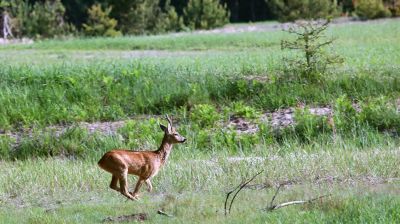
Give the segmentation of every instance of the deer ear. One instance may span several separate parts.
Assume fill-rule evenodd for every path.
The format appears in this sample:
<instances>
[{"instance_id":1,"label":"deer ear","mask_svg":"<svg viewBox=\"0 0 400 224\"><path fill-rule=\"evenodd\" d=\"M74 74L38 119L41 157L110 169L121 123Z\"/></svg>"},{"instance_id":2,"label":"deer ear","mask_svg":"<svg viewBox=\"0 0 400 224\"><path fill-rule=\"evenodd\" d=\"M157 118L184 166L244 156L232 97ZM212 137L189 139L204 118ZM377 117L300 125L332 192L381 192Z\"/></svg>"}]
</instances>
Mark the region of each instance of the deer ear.
<instances>
[{"instance_id":1,"label":"deer ear","mask_svg":"<svg viewBox=\"0 0 400 224\"><path fill-rule=\"evenodd\" d=\"M160 128L165 132L169 131L168 130L167 127L163 126L165 125L160 124Z\"/></svg>"}]
</instances>

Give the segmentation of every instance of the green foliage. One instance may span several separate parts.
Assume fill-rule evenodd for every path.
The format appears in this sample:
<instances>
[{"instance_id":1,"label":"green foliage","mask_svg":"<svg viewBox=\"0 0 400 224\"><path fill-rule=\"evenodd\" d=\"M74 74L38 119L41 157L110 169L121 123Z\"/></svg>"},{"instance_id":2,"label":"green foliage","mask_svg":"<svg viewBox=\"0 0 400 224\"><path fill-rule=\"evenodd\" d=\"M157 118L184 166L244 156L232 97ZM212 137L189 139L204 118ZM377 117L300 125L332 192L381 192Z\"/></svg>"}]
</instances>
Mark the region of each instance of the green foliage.
<instances>
[{"instance_id":1,"label":"green foliage","mask_svg":"<svg viewBox=\"0 0 400 224\"><path fill-rule=\"evenodd\" d=\"M359 0L355 6L355 11L358 16L363 19L374 19L379 18L386 17L390 16L390 12L388 8L385 7L382 0Z\"/></svg>"},{"instance_id":2,"label":"green foliage","mask_svg":"<svg viewBox=\"0 0 400 224\"><path fill-rule=\"evenodd\" d=\"M124 34L150 34L161 33L169 31L175 31L181 29L182 23L181 19L176 13L174 7L170 5L170 1L166 1L165 6L161 8L159 0L135 0L133 1L127 1L126 4L122 4L116 1L114 5L119 7L114 7L112 14L118 19L120 28Z\"/></svg>"},{"instance_id":3,"label":"green foliage","mask_svg":"<svg viewBox=\"0 0 400 224\"><path fill-rule=\"evenodd\" d=\"M30 21L26 18L29 18L29 14L31 10L31 7L26 0L4 0L2 1L3 5L0 8L0 12L4 10L5 11L7 12L10 17L10 24L12 31L13 35L16 37L21 37L25 35L27 35L26 30L26 24Z\"/></svg>"},{"instance_id":4,"label":"green foliage","mask_svg":"<svg viewBox=\"0 0 400 224\"><path fill-rule=\"evenodd\" d=\"M246 102L245 106L266 110L273 110L278 108L295 106L299 101L325 105L333 101L343 93L355 99L361 100L366 97L372 96L393 94L400 91L398 73L394 73L386 78L374 75L382 73L373 70L365 76L345 76L326 81L323 85L318 83L306 85L302 83L283 83L275 82L260 84L256 86L246 80L238 88L236 84L232 88L230 76L230 60L217 65L227 68L226 73L218 74L219 78L208 76L207 70L196 73L196 68L191 65L182 65L177 68L169 67L177 61L174 59L164 65L157 62L141 63L124 62L120 64L106 63L101 64L97 62L87 65L79 65L75 63L47 67L37 66L0 66L0 73L3 78L0 88L0 127L4 129L13 129L21 125L30 126L34 124L44 125L82 121L111 120L123 119L133 114L152 113L160 113L172 111L183 106L187 106L210 102L224 106L229 105L234 101L241 101ZM238 108L243 111L253 111L248 109ZM197 90L193 91L194 82Z\"/></svg>"},{"instance_id":5,"label":"green foliage","mask_svg":"<svg viewBox=\"0 0 400 224\"><path fill-rule=\"evenodd\" d=\"M199 128L200 129L196 130L196 148L203 150L208 149L208 150L212 149L214 145L213 144L215 141L215 133L207 129L203 129Z\"/></svg>"},{"instance_id":6,"label":"green foliage","mask_svg":"<svg viewBox=\"0 0 400 224\"><path fill-rule=\"evenodd\" d=\"M361 111L359 115L358 114L358 119L363 123L368 125L381 131L391 131L398 134L400 133L400 114L397 107L395 103L391 102L391 100L384 97L380 97L362 103L360 107L361 107Z\"/></svg>"},{"instance_id":7,"label":"green foliage","mask_svg":"<svg viewBox=\"0 0 400 224\"><path fill-rule=\"evenodd\" d=\"M34 157L66 156L82 156L84 152L84 143L88 138L87 131L79 128L74 127L67 130L59 136L59 140L54 132L42 132L42 130L32 130L32 136L23 136L21 141L12 153L10 153L12 158L17 159L26 159Z\"/></svg>"},{"instance_id":8,"label":"green foliage","mask_svg":"<svg viewBox=\"0 0 400 224\"><path fill-rule=\"evenodd\" d=\"M33 5L32 9L29 13L29 17L23 22L25 31L27 36L38 38L48 38L66 35L74 30L74 27L64 21L65 8L64 7L60 0L51 1L47 0L43 2L37 2Z\"/></svg>"},{"instance_id":9,"label":"green foliage","mask_svg":"<svg viewBox=\"0 0 400 224\"><path fill-rule=\"evenodd\" d=\"M352 102L351 101L347 96L344 95L336 99L333 110L334 112L334 122L335 126L338 131L345 132L353 130L357 125L357 112L353 106Z\"/></svg>"},{"instance_id":10,"label":"green foliage","mask_svg":"<svg viewBox=\"0 0 400 224\"><path fill-rule=\"evenodd\" d=\"M249 119L255 119L259 117L260 117L260 113L254 108L250 106L244 104L243 101L238 101L233 103L232 108L233 115Z\"/></svg>"},{"instance_id":11,"label":"green foliage","mask_svg":"<svg viewBox=\"0 0 400 224\"><path fill-rule=\"evenodd\" d=\"M292 60L284 59L285 61L289 61L290 65L285 67L293 70L292 73L300 74L300 78L303 78L308 81L314 82L322 80L322 76L328 66L334 64L342 62L342 58L335 55L331 55L323 51L323 47L331 45L334 39L325 40L324 31L328 28L330 21L328 20L325 22L316 22L312 21L308 22L299 22L294 26L290 27L287 31L288 33L296 35L296 39L291 41L283 40L281 43L281 49L298 50L304 56L299 59Z\"/></svg>"},{"instance_id":12,"label":"green foliage","mask_svg":"<svg viewBox=\"0 0 400 224\"><path fill-rule=\"evenodd\" d=\"M226 5L221 5L219 0L190 0L187 6L183 9L183 13L185 25L192 29L210 29L222 26L229 22L229 12L227 9Z\"/></svg>"},{"instance_id":13,"label":"green foliage","mask_svg":"<svg viewBox=\"0 0 400 224\"><path fill-rule=\"evenodd\" d=\"M170 0L167 0L165 4L165 13L161 16L163 16L162 26L163 24L162 30L165 31L179 31L185 29L183 18L177 14L174 7L170 4Z\"/></svg>"},{"instance_id":14,"label":"green foliage","mask_svg":"<svg viewBox=\"0 0 400 224\"><path fill-rule=\"evenodd\" d=\"M104 10L102 9L101 5L97 3L97 4L92 5L87 11L89 16L87 22L88 23L83 24L83 28L85 35L90 36L100 36L113 37L120 36L123 34L122 33L116 30L116 27L118 22L114 19L109 17L109 15L113 7L109 7Z\"/></svg>"},{"instance_id":15,"label":"green foliage","mask_svg":"<svg viewBox=\"0 0 400 224\"><path fill-rule=\"evenodd\" d=\"M209 104L199 104L194 107L190 117L195 123L201 127L213 127L216 122L220 119L220 115L217 110L213 105Z\"/></svg>"},{"instance_id":16,"label":"green foliage","mask_svg":"<svg viewBox=\"0 0 400 224\"><path fill-rule=\"evenodd\" d=\"M123 140L125 145L129 148L134 149L146 149L148 150L155 146L153 145L158 145L162 138L163 134L162 130L160 128L160 119L151 118L144 120L140 121L132 120L126 122L122 128L118 129L118 133L121 134Z\"/></svg>"},{"instance_id":17,"label":"green foliage","mask_svg":"<svg viewBox=\"0 0 400 224\"><path fill-rule=\"evenodd\" d=\"M322 116L314 115L310 113L309 108L306 107L301 109L297 108L295 111L295 122L294 131L296 136L302 141L307 141L311 142L312 140L317 138L324 134L332 134L332 127L328 124L326 116Z\"/></svg>"},{"instance_id":18,"label":"green foliage","mask_svg":"<svg viewBox=\"0 0 400 224\"><path fill-rule=\"evenodd\" d=\"M384 4L391 13L391 14L393 17L397 17L400 16L400 0L383 0Z\"/></svg>"},{"instance_id":19,"label":"green foliage","mask_svg":"<svg viewBox=\"0 0 400 224\"><path fill-rule=\"evenodd\" d=\"M6 160L10 159L13 146L13 143L15 143L15 140L12 138L8 136L4 135L0 135L0 160Z\"/></svg>"},{"instance_id":20,"label":"green foliage","mask_svg":"<svg viewBox=\"0 0 400 224\"><path fill-rule=\"evenodd\" d=\"M357 102L370 97L387 96L396 96L400 90L399 70L396 62L400 60L400 46L395 44L399 39L397 33L398 21L393 20L361 26L357 25L339 26L332 27L331 34L340 37L334 49L346 58L346 63L333 71L323 83L279 82L275 75L284 63L281 59L284 53L289 53L293 57L297 57L296 51L284 52L276 51L277 46L268 47L268 41L272 40L278 43L282 36L282 32L255 33L199 35L191 34L179 36L136 37L132 38L100 38L62 42L58 41L44 41L30 46L17 46L17 50L4 49L0 57L1 61L8 62L0 65L0 129L12 130L22 126L61 124L82 121L116 120L125 119L135 114L160 114L173 111L182 106L190 110L192 105L207 103L223 108L241 100L246 105L261 111L273 111L280 108L294 107L300 102L310 105L328 105L344 94ZM153 57L152 53L136 59L130 57L124 60L132 52L116 51L74 51L70 49L113 49L131 49L138 47L145 49L190 49L201 46L205 48L219 49L229 44L241 51L197 52L194 57L187 57L195 53L162 52L162 57ZM258 41L268 39L261 49L255 51Z\"/></svg>"},{"instance_id":21,"label":"green foliage","mask_svg":"<svg viewBox=\"0 0 400 224\"><path fill-rule=\"evenodd\" d=\"M26 36L36 38L49 38L63 36L74 32L75 28L70 24L69 24L64 21L65 13L65 9L60 0L50 1L51 0L41 1L36 1L33 5L29 4L29 1L21 0L10 0L6 8L10 12L12 29L15 36L20 37Z\"/></svg>"},{"instance_id":22,"label":"green foliage","mask_svg":"<svg viewBox=\"0 0 400 224\"><path fill-rule=\"evenodd\" d=\"M10 139L6 141L0 140L0 151L7 150L8 155L4 155L3 159L8 158L14 160L16 159L23 160L34 158L59 157L84 159L91 158L98 158L107 151L113 148L121 148L126 147L118 136L107 136L97 133L89 133L87 129L76 126L71 126L59 133L53 131L48 129L44 129L36 128L32 130L32 134L25 134L19 137L17 145L16 143L17 139ZM6 148L3 143L7 143L15 145L13 147L9 146Z\"/></svg>"},{"instance_id":23,"label":"green foliage","mask_svg":"<svg viewBox=\"0 0 400 224\"><path fill-rule=\"evenodd\" d=\"M336 0L300 0L296 1L288 0L266 0L267 4L271 7L273 12L275 13L279 20L284 22L289 21L294 21L300 19L311 19L328 18L340 15L339 14L339 8Z\"/></svg>"}]
</instances>

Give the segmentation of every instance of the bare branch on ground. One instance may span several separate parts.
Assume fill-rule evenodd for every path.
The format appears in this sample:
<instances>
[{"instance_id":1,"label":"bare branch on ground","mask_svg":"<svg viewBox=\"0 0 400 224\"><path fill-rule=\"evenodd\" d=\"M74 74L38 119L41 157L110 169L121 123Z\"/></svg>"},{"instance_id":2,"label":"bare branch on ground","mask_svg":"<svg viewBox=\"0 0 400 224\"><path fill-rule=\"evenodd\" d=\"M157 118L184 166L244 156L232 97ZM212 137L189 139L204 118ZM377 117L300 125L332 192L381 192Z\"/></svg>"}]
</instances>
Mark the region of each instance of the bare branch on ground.
<instances>
[{"instance_id":1,"label":"bare branch on ground","mask_svg":"<svg viewBox=\"0 0 400 224\"><path fill-rule=\"evenodd\" d=\"M256 174L251 178L247 181L244 181L232 190L227 193L226 196L224 206L224 212L225 216L228 214L230 214L233 203L236 197L240 191L244 188L251 182L259 175L264 171L262 170ZM229 202L229 198L232 193L234 193L234 194L231 200ZM228 205L229 203L229 207L228 209Z\"/></svg>"}]
</instances>

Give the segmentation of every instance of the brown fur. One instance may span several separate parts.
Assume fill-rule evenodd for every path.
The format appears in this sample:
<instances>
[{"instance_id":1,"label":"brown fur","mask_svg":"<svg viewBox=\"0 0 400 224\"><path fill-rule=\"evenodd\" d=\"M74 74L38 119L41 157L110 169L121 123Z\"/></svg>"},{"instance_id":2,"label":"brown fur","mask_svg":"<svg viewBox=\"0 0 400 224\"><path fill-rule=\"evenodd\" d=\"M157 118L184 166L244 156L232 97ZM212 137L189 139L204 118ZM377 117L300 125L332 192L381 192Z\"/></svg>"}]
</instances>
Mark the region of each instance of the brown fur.
<instances>
[{"instance_id":1,"label":"brown fur","mask_svg":"<svg viewBox=\"0 0 400 224\"><path fill-rule=\"evenodd\" d=\"M168 127L161 125L160 126L164 133L164 137L161 146L156 151L136 151L117 149L105 153L98 163L101 168L112 174L112 179L110 185L111 188L119 192L128 198L134 200L138 199L138 193L140 188L143 183L147 185L149 193L152 189L151 178L155 176L163 165L167 162L170 153L172 149L173 144L186 142L186 139L177 132L172 126L172 122L167 115ZM128 192L127 174L132 174L138 176L139 178L133 192ZM117 186L117 182L119 182L120 187Z\"/></svg>"}]
</instances>

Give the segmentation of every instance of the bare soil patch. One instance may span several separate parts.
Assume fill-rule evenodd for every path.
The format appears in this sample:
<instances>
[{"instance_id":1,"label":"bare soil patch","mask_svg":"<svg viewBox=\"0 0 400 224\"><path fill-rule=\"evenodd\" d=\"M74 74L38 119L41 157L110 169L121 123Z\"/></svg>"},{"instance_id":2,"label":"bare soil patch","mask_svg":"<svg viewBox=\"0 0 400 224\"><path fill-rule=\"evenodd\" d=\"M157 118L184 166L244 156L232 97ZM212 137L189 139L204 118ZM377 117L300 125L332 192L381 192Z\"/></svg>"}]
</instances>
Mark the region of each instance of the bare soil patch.
<instances>
[{"instance_id":1,"label":"bare soil patch","mask_svg":"<svg viewBox=\"0 0 400 224\"><path fill-rule=\"evenodd\" d=\"M145 221L149 218L147 213L136 213L138 214L125 215L114 217L108 217L104 219L103 218L103 222L130 222L134 221L141 222Z\"/></svg>"}]
</instances>

